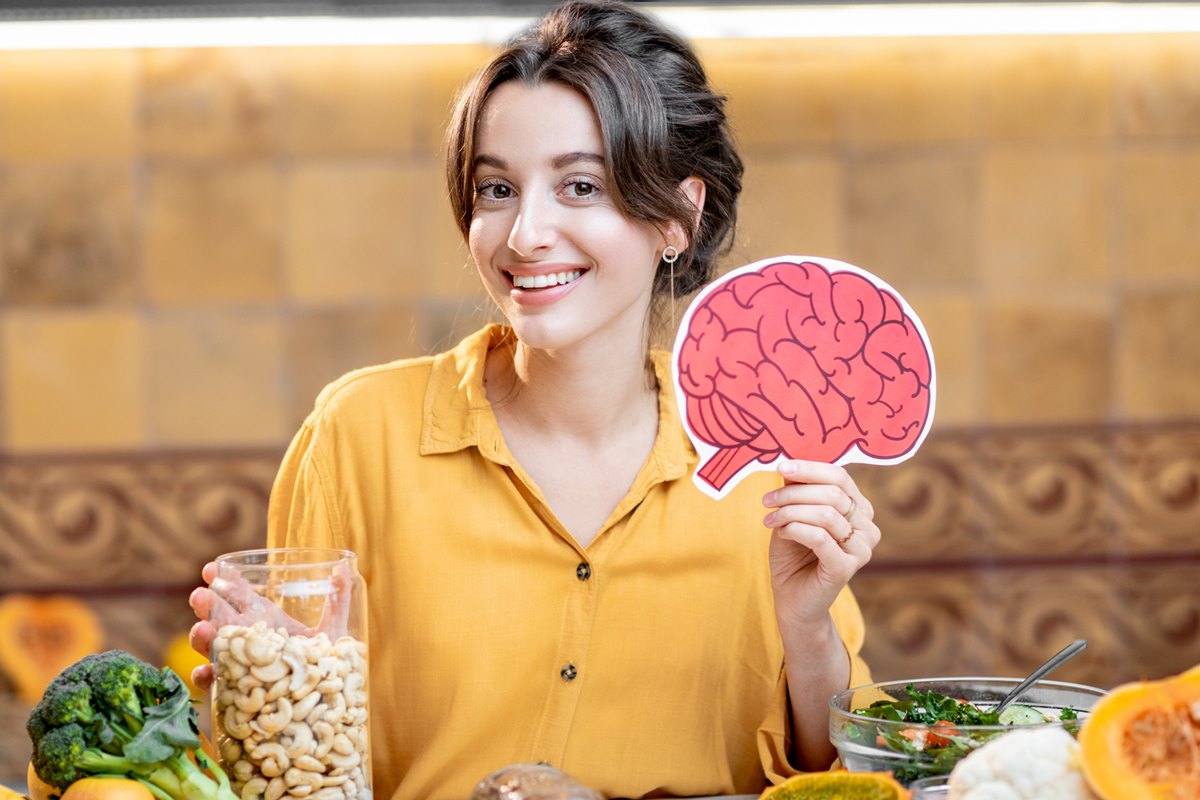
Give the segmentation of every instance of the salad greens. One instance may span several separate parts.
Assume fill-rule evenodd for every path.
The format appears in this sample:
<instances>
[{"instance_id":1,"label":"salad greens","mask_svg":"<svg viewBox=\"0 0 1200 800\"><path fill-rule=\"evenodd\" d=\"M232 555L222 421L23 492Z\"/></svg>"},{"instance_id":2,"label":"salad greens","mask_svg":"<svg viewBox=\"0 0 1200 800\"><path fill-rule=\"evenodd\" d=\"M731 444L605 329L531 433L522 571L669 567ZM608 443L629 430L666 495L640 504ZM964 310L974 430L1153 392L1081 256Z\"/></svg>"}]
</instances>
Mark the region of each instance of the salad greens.
<instances>
[{"instance_id":1,"label":"salad greens","mask_svg":"<svg viewBox=\"0 0 1200 800\"><path fill-rule=\"evenodd\" d=\"M957 761L992 738L1002 734L1004 730L959 730L959 726L999 726L1046 723L1056 719L1032 707L1013 704L1000 713L932 691L917 691L911 684L906 686L904 699L876 701L867 707L854 710L852 715L888 722L911 723L913 727L901 725L848 725L844 733L849 740L870 747L882 746L899 753L915 757L909 766L898 765L893 769L896 779L905 785L920 777L949 773ZM1057 717L1062 720L1078 720L1078 714L1068 706ZM1065 726L1069 733L1076 734L1078 723Z\"/></svg>"}]
</instances>

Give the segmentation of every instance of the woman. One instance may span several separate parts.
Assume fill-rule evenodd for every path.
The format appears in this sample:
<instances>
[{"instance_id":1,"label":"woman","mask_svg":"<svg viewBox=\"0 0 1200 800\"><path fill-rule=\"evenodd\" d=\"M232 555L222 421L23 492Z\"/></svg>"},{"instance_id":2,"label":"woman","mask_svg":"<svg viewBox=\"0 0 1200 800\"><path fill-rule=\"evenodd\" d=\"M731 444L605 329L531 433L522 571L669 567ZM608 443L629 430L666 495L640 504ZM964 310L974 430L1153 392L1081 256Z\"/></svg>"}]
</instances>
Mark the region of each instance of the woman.
<instances>
[{"instance_id":1,"label":"woman","mask_svg":"<svg viewBox=\"0 0 1200 800\"><path fill-rule=\"evenodd\" d=\"M718 503L696 490L688 477L697 460L677 417L667 355L647 352L652 305L703 286L733 231L742 167L729 135L723 107L690 48L655 21L621 4L568 0L500 53L464 91L451 125L446 166L452 205L486 289L508 322L479 331L448 353L358 370L327 387L287 453L271 496L268 539L271 546L335 546L357 551L370 596L372 737L375 791L396 798L463 798L483 775L509 763L546 761L610 796L750 794L798 770L825 770L836 756L827 738L827 700L834 692L869 679L861 659L862 618L846 585L880 540L870 504L843 468L787 461L777 475L757 474ZM202 621L193 630L193 644L206 653L213 627ZM203 620L212 596L201 588L192 603Z\"/></svg>"}]
</instances>

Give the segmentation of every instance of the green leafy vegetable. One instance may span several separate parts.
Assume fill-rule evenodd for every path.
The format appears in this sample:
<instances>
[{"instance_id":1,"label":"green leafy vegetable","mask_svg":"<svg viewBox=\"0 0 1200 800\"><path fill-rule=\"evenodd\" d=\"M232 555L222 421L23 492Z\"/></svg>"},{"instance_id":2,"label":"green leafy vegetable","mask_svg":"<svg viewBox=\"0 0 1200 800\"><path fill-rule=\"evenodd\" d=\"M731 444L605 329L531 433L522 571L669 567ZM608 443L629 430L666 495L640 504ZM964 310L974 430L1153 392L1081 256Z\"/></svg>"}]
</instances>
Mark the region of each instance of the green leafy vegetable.
<instances>
[{"instance_id":1,"label":"green leafy vegetable","mask_svg":"<svg viewBox=\"0 0 1200 800\"><path fill-rule=\"evenodd\" d=\"M170 668L158 669L119 649L90 655L63 670L50 685L28 718L27 729L33 744L32 766L41 780L62 790L84 777L123 777L141 781L160 800L239 800L223 771L201 750L197 716L184 683Z\"/></svg>"},{"instance_id":2,"label":"green leafy vegetable","mask_svg":"<svg viewBox=\"0 0 1200 800\"><path fill-rule=\"evenodd\" d=\"M844 733L850 741L870 748L883 747L912 758L911 763L891 766L897 779L905 785L920 777L949 773L955 764L968 753L1004 732L1000 730L971 730L969 726L997 726L1053 721L1035 709L1025 707L1020 714L1007 714L1003 720L993 711L932 691L919 691L909 684L902 699L877 701L868 707L853 710L854 715L887 723L910 723L913 727L901 725L848 725ZM1060 715L1061 720L1078 720L1078 714L1071 708L1064 708ZM1077 724L1063 726L1073 735L1077 730Z\"/></svg>"}]
</instances>

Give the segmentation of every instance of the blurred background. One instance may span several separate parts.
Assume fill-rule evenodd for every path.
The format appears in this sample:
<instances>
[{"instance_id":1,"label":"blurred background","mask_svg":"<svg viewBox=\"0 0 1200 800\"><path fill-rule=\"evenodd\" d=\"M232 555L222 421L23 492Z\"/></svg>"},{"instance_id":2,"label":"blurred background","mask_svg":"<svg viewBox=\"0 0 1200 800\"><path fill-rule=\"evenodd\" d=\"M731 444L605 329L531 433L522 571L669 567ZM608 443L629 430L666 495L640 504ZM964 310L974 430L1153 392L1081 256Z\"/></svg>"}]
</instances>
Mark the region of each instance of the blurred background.
<instances>
[{"instance_id":1,"label":"blurred background","mask_svg":"<svg viewBox=\"0 0 1200 800\"><path fill-rule=\"evenodd\" d=\"M728 37L708 29L694 40L715 84L725 93L748 167L738 238L726 268L780 254L831 256L873 271L906 296L933 340L939 380L935 425L920 454L900 467L854 467L886 534L875 558L854 583L868 620L867 656L879 680L938 674L1021 674L1074 637L1091 643L1058 677L1102 686L1175 673L1200 659L1200 33L1170 28L1144 33L808 35L769 26ZM279 456L325 382L354 367L443 349L493 317L451 221L441 178L440 137L454 91L493 50L491 41L382 44L35 46L15 35L19 13L0 26L0 224L0 782L22 783L28 754L25 714L63 658L110 646L187 669L188 596L206 559L263 542L266 498ZM474 3L455 24L481 14L531 14L548 6Z\"/></svg>"}]
</instances>

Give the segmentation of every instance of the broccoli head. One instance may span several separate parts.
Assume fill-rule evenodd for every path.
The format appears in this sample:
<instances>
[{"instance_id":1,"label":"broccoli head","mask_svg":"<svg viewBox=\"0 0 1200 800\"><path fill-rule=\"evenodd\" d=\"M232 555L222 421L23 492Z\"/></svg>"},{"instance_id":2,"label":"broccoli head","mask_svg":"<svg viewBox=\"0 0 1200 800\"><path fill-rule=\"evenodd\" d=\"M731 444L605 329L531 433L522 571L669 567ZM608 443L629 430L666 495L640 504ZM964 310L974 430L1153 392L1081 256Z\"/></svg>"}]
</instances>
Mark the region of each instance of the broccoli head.
<instances>
[{"instance_id":1,"label":"broccoli head","mask_svg":"<svg viewBox=\"0 0 1200 800\"><path fill-rule=\"evenodd\" d=\"M144 719L144 708L155 705L167 694L161 671L124 651L113 650L95 656L87 676L87 681L98 702L110 708L120 710L133 719Z\"/></svg>"},{"instance_id":2,"label":"broccoli head","mask_svg":"<svg viewBox=\"0 0 1200 800\"><path fill-rule=\"evenodd\" d=\"M95 720L95 714L92 704L92 690L88 684L63 681L56 681L51 684L43 698L44 703L40 715L47 725L59 726L71 723L90 724Z\"/></svg>"},{"instance_id":3,"label":"broccoli head","mask_svg":"<svg viewBox=\"0 0 1200 800\"><path fill-rule=\"evenodd\" d=\"M77 762L88 747L88 735L82 727L74 722L66 725L49 729L35 741L31 760L38 777L50 785L57 787L65 787L83 776L78 770Z\"/></svg>"}]
</instances>

